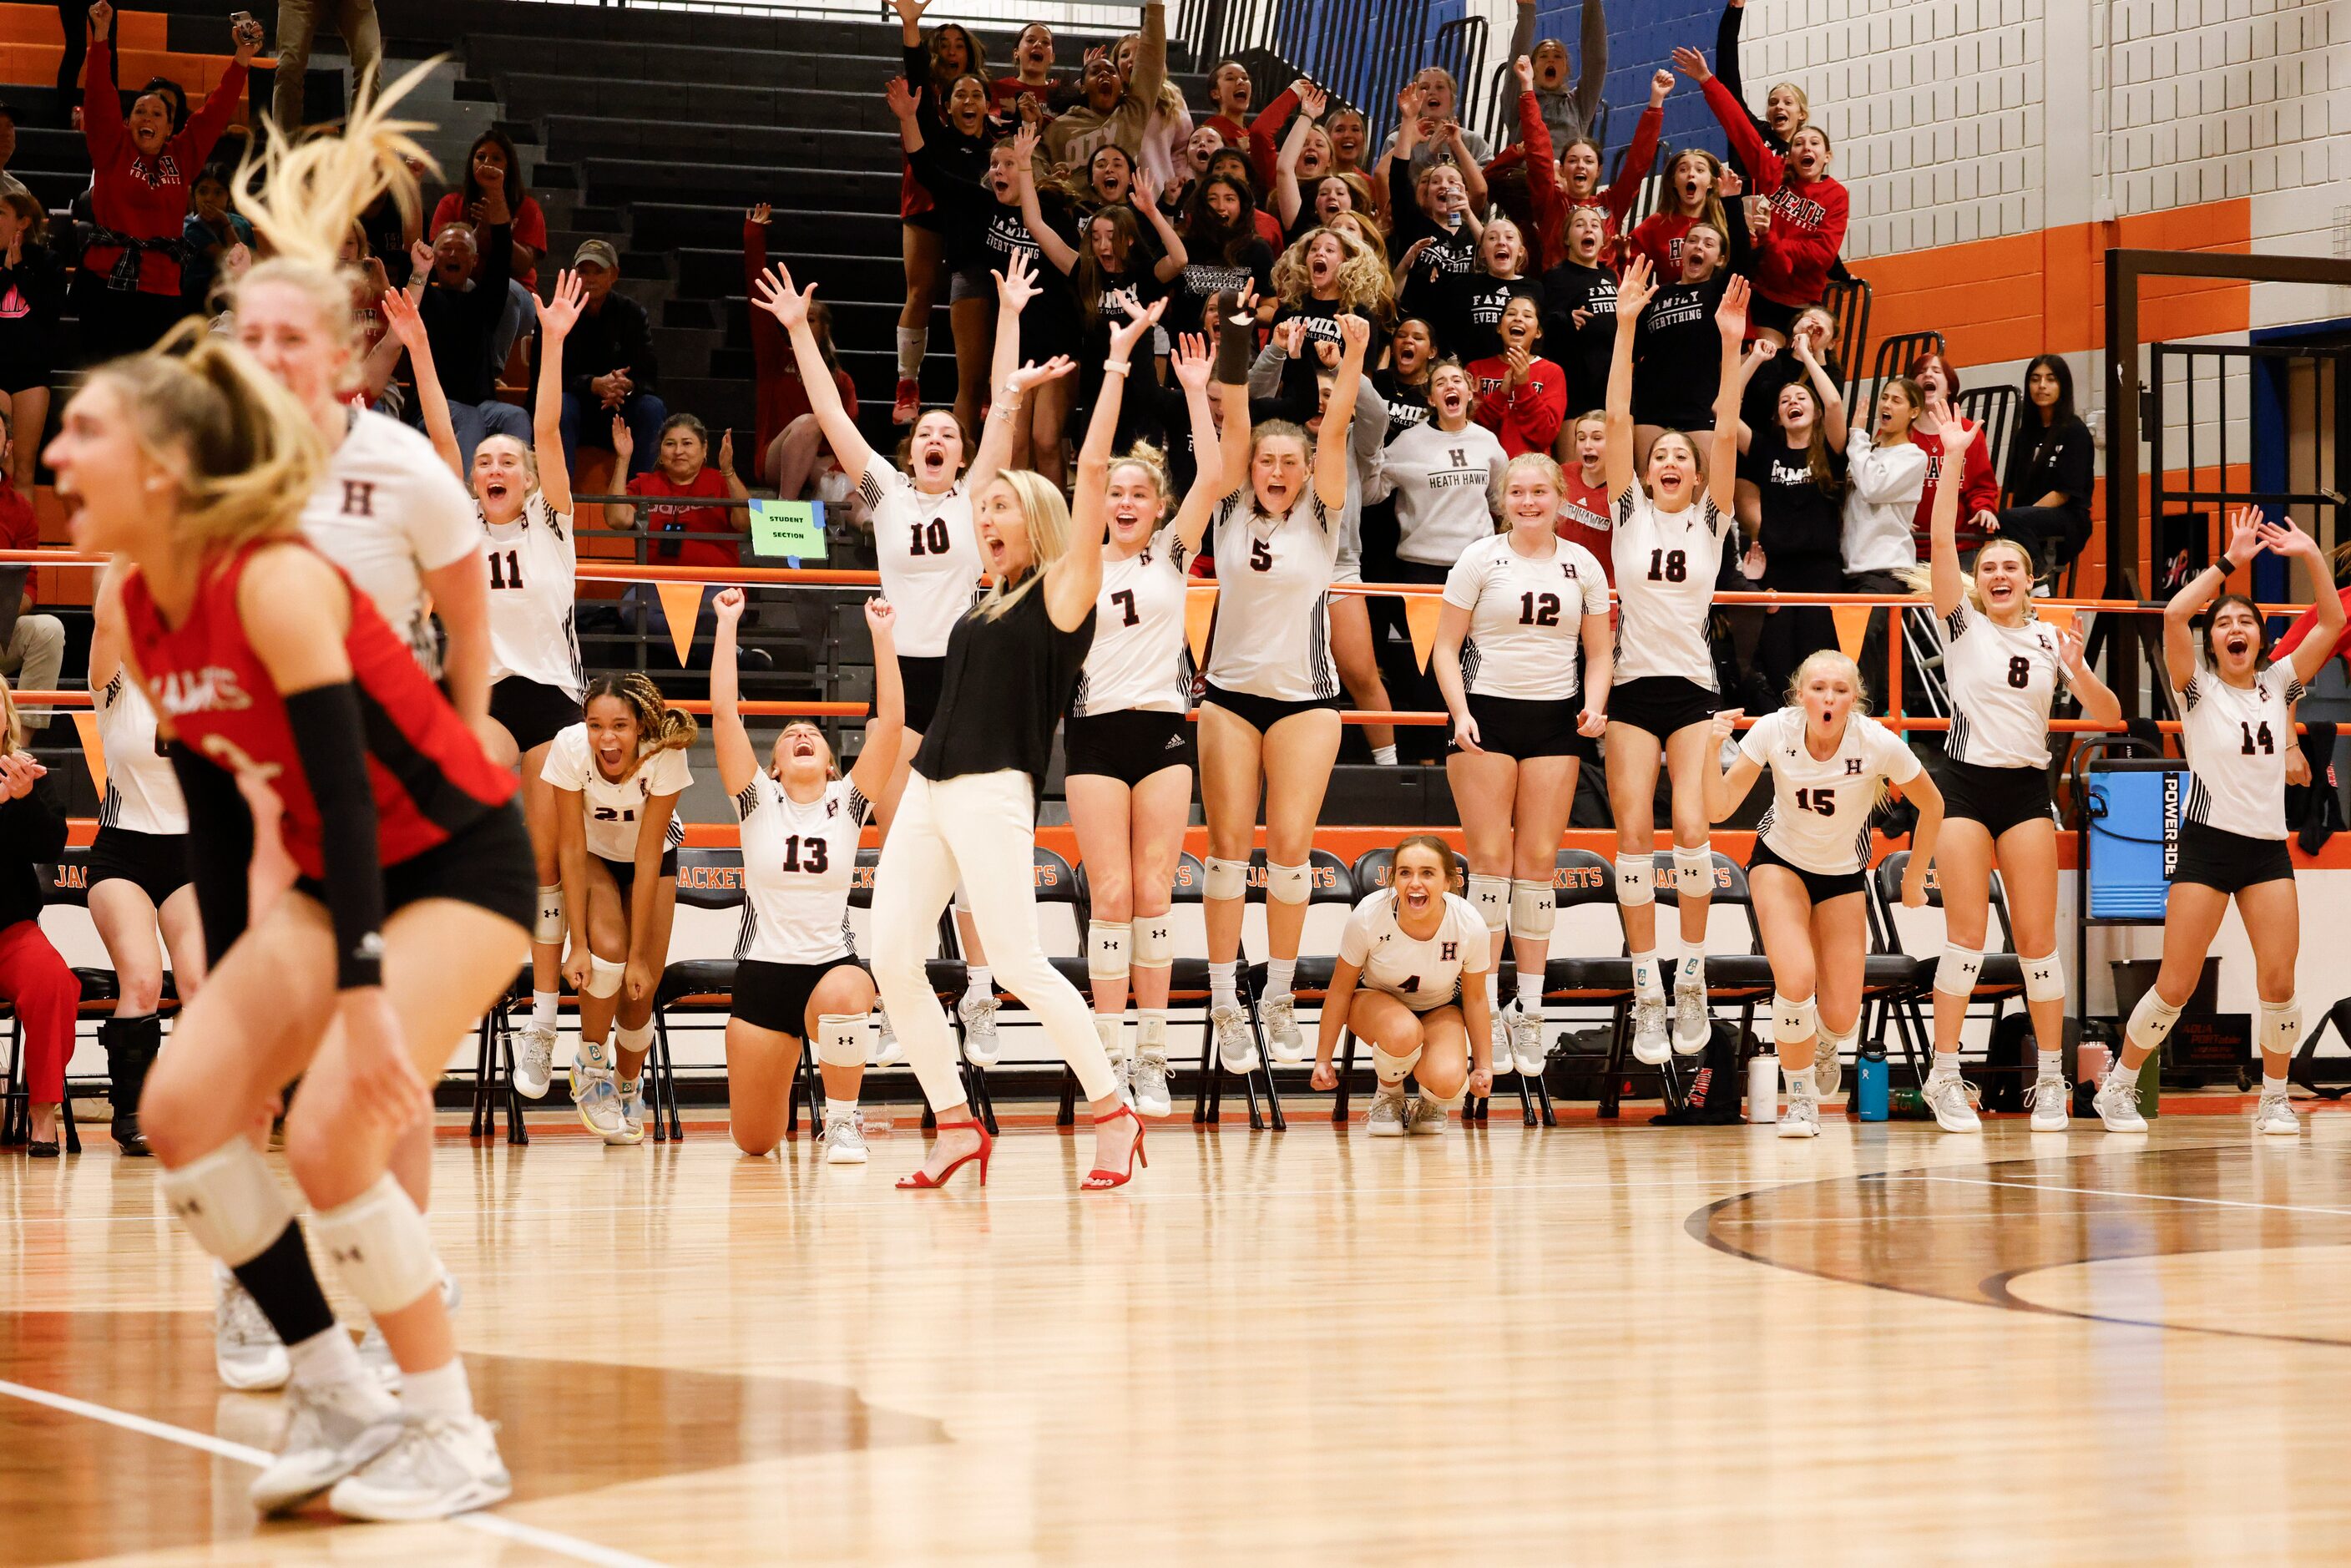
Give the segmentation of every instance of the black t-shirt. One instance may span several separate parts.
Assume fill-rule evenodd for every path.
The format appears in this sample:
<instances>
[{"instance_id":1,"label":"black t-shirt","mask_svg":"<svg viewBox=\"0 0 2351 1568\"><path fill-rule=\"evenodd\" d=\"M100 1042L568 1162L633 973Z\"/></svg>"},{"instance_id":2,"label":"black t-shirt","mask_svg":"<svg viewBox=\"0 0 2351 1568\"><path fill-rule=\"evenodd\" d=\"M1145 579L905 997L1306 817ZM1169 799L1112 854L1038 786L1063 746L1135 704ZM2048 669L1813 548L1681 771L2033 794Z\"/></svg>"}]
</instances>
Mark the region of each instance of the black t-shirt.
<instances>
[{"instance_id":1,"label":"black t-shirt","mask_svg":"<svg viewBox=\"0 0 2351 1568\"><path fill-rule=\"evenodd\" d=\"M1453 353L1466 364L1473 361L1499 356L1505 351L1498 329L1504 310L1514 298L1532 298L1540 315L1546 296L1542 284L1531 278L1500 279L1479 267L1463 275L1454 286L1459 292L1460 342L1443 345L1446 351ZM1547 337L1535 350L1540 357L1552 358Z\"/></svg>"},{"instance_id":2,"label":"black t-shirt","mask_svg":"<svg viewBox=\"0 0 2351 1568\"><path fill-rule=\"evenodd\" d=\"M1306 340L1301 358L1310 358L1319 369L1335 370L1337 354L1343 351L1343 340L1337 324L1340 315L1351 314L1371 320L1371 311L1362 307L1343 307L1337 301L1317 299L1310 295L1295 306L1283 305L1273 320L1276 327L1293 318L1306 320ZM1383 350L1385 337L1374 320L1365 355L1365 363L1376 363ZM1326 343L1332 346L1332 356L1326 364L1316 346Z\"/></svg>"},{"instance_id":3,"label":"black t-shirt","mask_svg":"<svg viewBox=\"0 0 2351 1568\"><path fill-rule=\"evenodd\" d=\"M1448 234L1430 223L1413 209L1419 221L1419 234L1436 236L1414 262L1399 297L1400 319L1416 318L1428 322L1439 354L1453 354L1467 361L1456 349L1470 337L1468 315L1470 291L1477 274L1476 242L1465 227Z\"/></svg>"},{"instance_id":4,"label":"black t-shirt","mask_svg":"<svg viewBox=\"0 0 2351 1568\"><path fill-rule=\"evenodd\" d=\"M1731 276L1726 269L1706 283L1673 285L1659 291L1643 310L1635 344L1634 413L1637 423L1677 426L1709 426L1710 412L1719 385L1721 338L1713 315Z\"/></svg>"},{"instance_id":5,"label":"black t-shirt","mask_svg":"<svg viewBox=\"0 0 2351 1568\"><path fill-rule=\"evenodd\" d=\"M1431 415L1426 384L1410 385L1401 382L1392 368L1384 367L1370 373L1370 380L1387 404L1389 422L1385 443L1392 444L1401 433L1425 423Z\"/></svg>"},{"instance_id":6,"label":"black t-shirt","mask_svg":"<svg viewBox=\"0 0 2351 1568\"><path fill-rule=\"evenodd\" d=\"M1807 371L1783 348L1774 357L1760 365L1750 378L1742 399L1741 418L1758 433L1777 429L1777 413L1780 394L1788 385L1810 380ZM1844 380L1833 354L1821 366L1831 384L1841 387Z\"/></svg>"},{"instance_id":7,"label":"black t-shirt","mask_svg":"<svg viewBox=\"0 0 2351 1568\"><path fill-rule=\"evenodd\" d=\"M1615 334L1616 278L1605 269L1565 262L1545 273L1542 283L1546 314L1542 355L1560 364L1568 378L1568 418L1603 406ZM1578 329L1573 314L1579 309L1586 313L1585 324Z\"/></svg>"},{"instance_id":8,"label":"black t-shirt","mask_svg":"<svg viewBox=\"0 0 2351 1568\"><path fill-rule=\"evenodd\" d=\"M1805 449L1790 447L1777 427L1757 434L1738 464L1738 478L1756 485L1761 495L1761 538L1768 559L1777 555L1837 555L1841 554L1842 505L1846 459L1834 445L1826 448L1827 464L1834 484L1825 490L1813 480Z\"/></svg>"},{"instance_id":9,"label":"black t-shirt","mask_svg":"<svg viewBox=\"0 0 2351 1568\"><path fill-rule=\"evenodd\" d=\"M2087 517L2087 497L2094 482L2093 443L2085 423L2077 418L2050 427L2040 424L2037 410L2027 408L2011 437L2004 485L2008 507L2032 507L2051 491L2062 491L2065 495L2064 508Z\"/></svg>"},{"instance_id":10,"label":"black t-shirt","mask_svg":"<svg viewBox=\"0 0 2351 1568\"><path fill-rule=\"evenodd\" d=\"M1189 247L1190 263L1167 286L1168 306L1161 323L1170 334L1202 331L1201 320L1207 299L1217 292L1238 293L1253 283L1261 299L1271 296L1271 272L1275 258L1272 248L1260 239L1249 238L1228 257L1222 252Z\"/></svg>"},{"instance_id":11,"label":"black t-shirt","mask_svg":"<svg viewBox=\"0 0 2351 1568\"><path fill-rule=\"evenodd\" d=\"M1079 407L1092 408L1100 391L1113 329L1128 321L1127 305L1143 312L1166 292L1155 275L1156 255L1138 243L1130 247L1127 267L1121 275L1103 274L1095 312L1089 318L1078 296L1078 278L1084 258L1069 277L1071 308L1079 320L1082 350L1079 356ZM1143 380L1130 380L1128 399L1122 402L1119 451L1133 440L1127 432L1143 428L1130 405L1134 389L1152 378L1154 348L1147 333L1134 347L1135 368L1130 374Z\"/></svg>"},{"instance_id":12,"label":"black t-shirt","mask_svg":"<svg viewBox=\"0 0 2351 1568\"><path fill-rule=\"evenodd\" d=\"M937 716L912 766L931 782L1008 769L1024 771L1040 788L1050 765L1053 736L1076 687L1096 629L1092 610L1074 632L1062 632L1052 623L1040 581L999 618L990 620L976 610L956 622L944 656Z\"/></svg>"}]
</instances>

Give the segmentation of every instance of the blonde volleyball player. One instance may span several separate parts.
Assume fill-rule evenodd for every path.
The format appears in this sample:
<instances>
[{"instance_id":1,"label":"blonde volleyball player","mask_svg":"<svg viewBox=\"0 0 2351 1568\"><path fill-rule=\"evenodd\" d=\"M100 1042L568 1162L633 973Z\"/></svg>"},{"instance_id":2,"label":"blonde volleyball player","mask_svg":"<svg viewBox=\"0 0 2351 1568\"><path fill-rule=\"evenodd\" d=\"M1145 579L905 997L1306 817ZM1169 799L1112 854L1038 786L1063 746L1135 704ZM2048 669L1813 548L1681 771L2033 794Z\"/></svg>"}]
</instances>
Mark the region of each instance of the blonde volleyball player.
<instances>
[{"instance_id":1,"label":"blonde volleyball player","mask_svg":"<svg viewBox=\"0 0 2351 1568\"><path fill-rule=\"evenodd\" d=\"M1855 708L1867 700L1864 683L1852 660L1834 649L1813 653L1795 671L1786 706L1758 719L1744 737L1727 772L1711 759L1708 805L1711 821L1724 821L1746 798L1764 768L1772 775L1772 801L1758 828L1748 871L1757 919L1774 981L1772 1037L1790 1099L1778 1130L1782 1137L1817 1136L1819 1099L1836 1092L1840 1053L1857 1038L1867 943L1865 903L1872 813L1890 785L1915 803L1918 813L1902 890L1905 905L1921 906L1943 814L1942 796L1920 762L1896 734ZM1729 709L1713 716L1712 739L1718 756L1743 714Z\"/></svg>"},{"instance_id":2,"label":"blonde volleyball player","mask_svg":"<svg viewBox=\"0 0 2351 1568\"><path fill-rule=\"evenodd\" d=\"M1996 536L1979 549L1972 578L1961 570L1955 533L1959 486L1940 486L1932 509L1929 591L1947 631L1943 669L1953 712L1939 778L1947 818L1937 852L1948 938L1934 977L1934 1059L1923 1095L1944 1132L1976 1133L1980 1124L1959 1071L1960 1031L1983 957L1993 868L2001 875L2038 1051L2038 1071L2031 1093L2035 1131L2063 1131L2069 1116L2061 1060L2065 984L2057 947L2058 859L2049 784L2048 721L2058 686L2069 686L2089 718L2106 723L2120 718L2121 704L2085 664L2081 640L2038 620L2030 595L2036 565L2022 544ZM1957 417L1936 393L1928 402L1942 434L1945 472L1955 476L1980 430Z\"/></svg>"},{"instance_id":3,"label":"blonde volleyball player","mask_svg":"<svg viewBox=\"0 0 2351 1568\"><path fill-rule=\"evenodd\" d=\"M2342 636L2346 617L2325 555L2312 536L2247 507L2234 512L2223 556L2174 597L2165 614L2166 668L2184 712L2182 730L2192 781L2165 915L2162 967L2128 1019L2125 1047L2095 1097L2095 1109L2109 1132L2145 1132L2137 1103L2138 1071L2176 1025L2230 904L2233 898L2254 955L2263 1081L2252 1124L2255 1134L2294 1137L2302 1129L2288 1098L2288 1071L2303 1035L2294 980L2300 937L2298 894L2286 842L2283 768L2295 745L2293 708ZM2222 592L2229 574L2265 551L2303 561L2315 590L2316 634L2305 637L2284 663L2271 664L2259 608L2243 595ZM2191 622L2209 610L2199 657Z\"/></svg>"},{"instance_id":4,"label":"blonde volleyball player","mask_svg":"<svg viewBox=\"0 0 2351 1568\"><path fill-rule=\"evenodd\" d=\"M1634 1051L1645 1063L1703 1051L1710 1032L1704 953L1713 878L1706 800L1718 683L1707 630L1725 541L1735 532L1740 355L1750 289L1744 277L1731 277L1715 312L1722 347L1712 432L1703 452L1696 434L1667 429L1648 450L1646 478L1635 478L1632 354L1644 308L1658 293L1646 259L1635 258L1619 286L1616 340L1607 388L1604 470L1614 518L1613 556L1620 611L1605 746L1609 794L1617 829L1617 892L1635 972ZM1654 804L1660 761L1670 776L1673 852L1683 956L1672 971L1673 1028L1668 1038L1667 985L1660 971L1653 882Z\"/></svg>"},{"instance_id":5,"label":"blonde volleyball player","mask_svg":"<svg viewBox=\"0 0 2351 1568\"><path fill-rule=\"evenodd\" d=\"M848 941L847 910L862 831L895 765L904 730L904 696L892 643L893 609L883 600L869 601L863 609L874 649L875 696L858 759L844 779L820 727L808 719L786 724L763 769L739 712L736 638L746 599L738 588L716 595L711 691L716 762L739 822L747 901L726 1043L730 1126L739 1148L761 1155L777 1147L788 1119L793 1077L805 1040L814 1038L827 1099L822 1136L827 1164L865 1164L868 1156L857 1111L876 991Z\"/></svg>"},{"instance_id":6,"label":"blonde volleyball player","mask_svg":"<svg viewBox=\"0 0 2351 1568\"><path fill-rule=\"evenodd\" d=\"M1468 898L1489 936L1492 961L1486 971L1487 1006L1495 1026L1494 1071L1542 1070L1541 995L1555 905L1552 872L1583 758L1597 758L1596 738L1604 733L1613 660L1609 590L1604 570L1588 550L1558 536L1566 482L1549 456L1531 452L1510 460L1502 512L1507 530L1466 549L1447 577L1432 668L1455 726L1454 751L1446 768L1464 830L1468 863ZM1498 1004L1497 977L1506 930L1516 959L1516 1008L1504 1018ZM1579 647L1587 671L1579 684Z\"/></svg>"},{"instance_id":7,"label":"blonde volleyball player","mask_svg":"<svg viewBox=\"0 0 2351 1568\"><path fill-rule=\"evenodd\" d=\"M1435 835L1416 834L1401 840L1393 856L1390 885L1360 902L1347 922L1322 1013L1312 1086L1324 1092L1337 1088L1336 1048L1343 1027L1371 1044L1378 1089L1366 1118L1373 1136L1443 1134L1465 1092L1484 1096L1492 1089L1491 1025L1483 976L1493 961L1486 925L1477 911L1455 889L1455 858L1450 847ZM1421 1087L1420 1098L1407 1105L1404 1082L1409 1074Z\"/></svg>"}]
</instances>

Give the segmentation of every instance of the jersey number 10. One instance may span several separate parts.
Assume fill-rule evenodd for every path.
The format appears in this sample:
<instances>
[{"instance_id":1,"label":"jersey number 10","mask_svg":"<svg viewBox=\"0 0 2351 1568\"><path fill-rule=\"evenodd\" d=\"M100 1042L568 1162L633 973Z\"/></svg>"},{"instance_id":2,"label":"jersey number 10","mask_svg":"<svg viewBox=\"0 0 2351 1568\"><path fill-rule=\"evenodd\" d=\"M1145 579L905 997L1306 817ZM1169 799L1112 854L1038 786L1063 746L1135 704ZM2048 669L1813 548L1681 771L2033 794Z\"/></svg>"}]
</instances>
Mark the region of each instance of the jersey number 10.
<instances>
[{"instance_id":1,"label":"jersey number 10","mask_svg":"<svg viewBox=\"0 0 2351 1568\"><path fill-rule=\"evenodd\" d=\"M947 530L944 518L934 517L928 523L915 522L910 524L911 535L910 555L918 557L926 554L945 555L950 549Z\"/></svg>"}]
</instances>

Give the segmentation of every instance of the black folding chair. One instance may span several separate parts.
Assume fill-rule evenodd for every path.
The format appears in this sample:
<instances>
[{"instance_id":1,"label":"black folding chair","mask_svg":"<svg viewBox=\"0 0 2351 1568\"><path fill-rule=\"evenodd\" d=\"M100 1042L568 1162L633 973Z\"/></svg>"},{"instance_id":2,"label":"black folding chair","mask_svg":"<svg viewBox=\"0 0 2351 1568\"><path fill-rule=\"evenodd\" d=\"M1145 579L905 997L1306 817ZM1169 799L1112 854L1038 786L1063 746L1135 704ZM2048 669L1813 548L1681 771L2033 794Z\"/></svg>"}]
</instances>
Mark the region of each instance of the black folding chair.
<instances>
[{"instance_id":1,"label":"black folding chair","mask_svg":"<svg viewBox=\"0 0 2351 1568\"><path fill-rule=\"evenodd\" d=\"M1917 957L1907 952L1894 912L1900 906L1901 886L1912 852L1904 850L1888 853L1872 878L1869 911L1873 948L1883 958L1906 960L1913 966L1907 990L1886 998L1902 1040L1907 1064L1921 1085L1928 1074L1933 1039L1930 1011L1920 1004L1930 996L1938 957ZM1991 905L2002 947L1987 951L1969 1000L1970 1009L1989 1004L1991 1021L1997 1025L2010 1001L2023 997L2022 961L2015 950L2002 883L1996 870L1991 882ZM1938 866L1930 869L1926 883L1928 907L1944 909Z\"/></svg>"},{"instance_id":2,"label":"black folding chair","mask_svg":"<svg viewBox=\"0 0 2351 1568\"><path fill-rule=\"evenodd\" d=\"M652 1104L653 1134L657 1142L683 1138L678 1113L669 1021L673 1009L695 1014L731 1013L738 961L728 959L684 959L666 964L657 986L654 1009L655 1047ZM740 850L684 847L677 852L676 894L680 905L705 910L745 909L747 936L748 915ZM812 1066L812 1042L803 1041L803 1057ZM796 1069L793 1088L798 1088L801 1073ZM815 1102L810 1100L810 1115L816 1121Z\"/></svg>"},{"instance_id":3,"label":"black folding chair","mask_svg":"<svg viewBox=\"0 0 2351 1568\"><path fill-rule=\"evenodd\" d=\"M1855 277L1842 281L1833 280L1825 285L1822 303L1836 325L1836 356L1841 364L1851 367L1843 391L1849 410L1858 387L1861 370L1868 346L1868 331L1874 295L1867 280Z\"/></svg>"},{"instance_id":4,"label":"black folding chair","mask_svg":"<svg viewBox=\"0 0 2351 1568\"><path fill-rule=\"evenodd\" d=\"M1773 983L1768 959L1763 955L1745 869L1720 851L1711 852L1713 886L1710 894L1712 904L1740 909L1748 929L1750 948L1745 954L1708 954L1706 960L1709 1009L1725 1004L1738 1008L1742 1039L1752 1044L1755 1008L1772 995ZM1625 1055L1631 1042L1629 964L1626 959L1628 999L1619 1006L1597 1114L1613 1119L1619 1112ZM1670 851L1657 851L1652 856L1658 923L1663 927L1667 911L1678 911L1678 887ZM1668 1108L1680 1109L1689 1090L1677 1080L1677 1065L1685 1060L1677 1051L1659 1066Z\"/></svg>"}]
</instances>

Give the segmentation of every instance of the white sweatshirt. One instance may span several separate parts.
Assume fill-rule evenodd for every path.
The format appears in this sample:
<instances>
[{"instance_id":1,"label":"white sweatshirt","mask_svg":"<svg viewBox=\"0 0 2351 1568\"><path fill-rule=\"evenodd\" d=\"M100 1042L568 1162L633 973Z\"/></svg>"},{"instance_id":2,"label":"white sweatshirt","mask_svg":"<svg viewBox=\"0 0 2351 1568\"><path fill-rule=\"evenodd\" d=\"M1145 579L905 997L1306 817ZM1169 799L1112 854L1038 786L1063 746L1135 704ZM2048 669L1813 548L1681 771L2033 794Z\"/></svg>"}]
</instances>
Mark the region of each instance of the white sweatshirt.
<instances>
[{"instance_id":1,"label":"white sweatshirt","mask_svg":"<svg viewBox=\"0 0 2351 1568\"><path fill-rule=\"evenodd\" d=\"M1928 467L1928 454L1911 442L1880 448L1871 430L1855 427L1849 441L1849 486L1844 504L1842 536L1843 565L1848 575L1902 570L1918 564L1918 554L1912 529Z\"/></svg>"}]
</instances>

